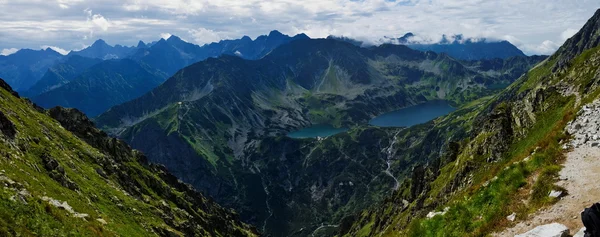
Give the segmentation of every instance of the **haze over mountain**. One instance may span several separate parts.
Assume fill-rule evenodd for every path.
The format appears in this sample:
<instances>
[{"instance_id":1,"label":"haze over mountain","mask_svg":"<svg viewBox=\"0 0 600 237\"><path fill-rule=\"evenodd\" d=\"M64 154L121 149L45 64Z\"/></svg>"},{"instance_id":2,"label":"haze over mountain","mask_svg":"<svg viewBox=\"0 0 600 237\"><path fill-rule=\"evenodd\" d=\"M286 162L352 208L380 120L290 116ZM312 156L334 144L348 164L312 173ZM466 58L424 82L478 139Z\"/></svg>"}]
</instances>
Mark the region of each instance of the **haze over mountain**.
<instances>
[{"instance_id":1,"label":"haze over mountain","mask_svg":"<svg viewBox=\"0 0 600 237\"><path fill-rule=\"evenodd\" d=\"M480 39L476 39L470 38L466 39L461 35L457 35L450 37L444 35L439 43L425 44L412 41L415 35L411 33L407 33L402 37L397 39L397 43L407 45L408 47L422 51L432 51L438 53L445 53L456 58L466 60L474 60L499 58L504 59L516 56L526 56L522 51L506 40L489 40L484 38Z\"/></svg>"},{"instance_id":2,"label":"haze over mountain","mask_svg":"<svg viewBox=\"0 0 600 237\"><path fill-rule=\"evenodd\" d=\"M7 82L18 91L25 90L27 89L37 82L48 69L51 66L63 56L59 53L49 48L41 50L22 49L13 54L6 56L0 55L0 77L5 78Z\"/></svg>"},{"instance_id":3,"label":"haze over mountain","mask_svg":"<svg viewBox=\"0 0 600 237\"><path fill-rule=\"evenodd\" d=\"M77 108L89 116L95 116L105 111L114 105L122 103L138 97L144 94L162 83L165 79L161 73L154 69L129 59L121 60L106 60L91 67L68 83L60 87L48 91L30 99L41 106L46 108L50 108L58 105L73 108Z\"/></svg>"},{"instance_id":4,"label":"haze over mountain","mask_svg":"<svg viewBox=\"0 0 600 237\"><path fill-rule=\"evenodd\" d=\"M129 47L125 46L117 45L113 46L109 45L103 40L99 39L90 46L86 48L79 51L71 51L68 55L76 55L91 58L96 58L105 60L126 58L133 53L139 49L147 47L142 41L136 46Z\"/></svg>"},{"instance_id":5,"label":"haze over mountain","mask_svg":"<svg viewBox=\"0 0 600 237\"><path fill-rule=\"evenodd\" d=\"M384 43L388 43L405 45L413 49L423 51L432 51L438 53L445 53L457 59L466 60L471 60L492 59L496 58L505 59L518 56L526 56L521 50L506 40L491 40L483 38L465 38L461 35L455 35L451 37L444 35L439 42L427 42L412 33L407 33L403 36L398 38L385 37L379 41ZM328 39L334 39L350 43L357 46L370 47L369 43L343 36L328 36Z\"/></svg>"},{"instance_id":6,"label":"haze over mountain","mask_svg":"<svg viewBox=\"0 0 600 237\"><path fill-rule=\"evenodd\" d=\"M74 55L75 56L68 56L64 62L59 62L50 67L46 72L43 77L30 88L22 93L23 96L28 97L34 97L43 93L60 87L68 83L86 70L92 66L101 62L101 59L78 56Z\"/></svg>"}]
</instances>

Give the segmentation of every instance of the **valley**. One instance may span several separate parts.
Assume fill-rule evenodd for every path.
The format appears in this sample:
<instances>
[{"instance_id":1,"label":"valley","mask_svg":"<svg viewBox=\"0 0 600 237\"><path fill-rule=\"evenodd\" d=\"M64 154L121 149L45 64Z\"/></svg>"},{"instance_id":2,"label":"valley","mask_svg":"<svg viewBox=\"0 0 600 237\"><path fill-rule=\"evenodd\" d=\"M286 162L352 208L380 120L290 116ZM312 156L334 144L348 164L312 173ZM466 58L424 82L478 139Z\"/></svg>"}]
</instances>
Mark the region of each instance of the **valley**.
<instances>
[{"instance_id":1,"label":"valley","mask_svg":"<svg viewBox=\"0 0 600 237\"><path fill-rule=\"evenodd\" d=\"M429 161L419 153L397 154L399 144L409 150L429 150L432 143L445 143L445 137L427 138L434 121L410 129L373 127L368 125L370 119L387 112L407 107L412 114L421 111L418 121L404 116L402 126L413 125L427 121L452 110L451 104L460 106L497 91L486 86L515 80L500 70L524 70L536 58L520 58L521 64L512 64L513 69L499 69L490 77L490 69L474 66L472 62L464 62L430 52L419 52L403 46L387 45L364 49L338 40L295 40L278 48L262 59L252 61L226 56L197 63L183 69L151 92L135 100L112 108L95 119L98 126L110 133L126 140L135 148L146 152L152 161L163 164L184 181L213 197L222 204L238 210L244 220L263 227L262 231L275 236L304 236L326 223L339 222L343 217L380 200L396 188L414 166ZM286 134L301 130L300 136L307 137L306 133L327 132L321 139L290 139ZM347 127L348 131L332 135L336 128ZM407 140L394 138L402 129ZM310 127L316 124L328 124L332 127ZM447 103L434 102L443 98ZM423 139L431 140L421 145Z\"/></svg>"}]
</instances>

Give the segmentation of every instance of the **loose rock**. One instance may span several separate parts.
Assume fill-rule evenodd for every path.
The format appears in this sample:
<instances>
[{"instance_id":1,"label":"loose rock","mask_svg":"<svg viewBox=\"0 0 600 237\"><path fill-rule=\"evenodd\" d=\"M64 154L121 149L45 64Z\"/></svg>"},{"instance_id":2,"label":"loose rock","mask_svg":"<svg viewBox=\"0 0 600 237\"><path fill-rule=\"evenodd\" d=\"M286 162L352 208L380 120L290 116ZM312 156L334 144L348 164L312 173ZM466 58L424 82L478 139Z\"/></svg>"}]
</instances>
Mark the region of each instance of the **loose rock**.
<instances>
[{"instance_id":1,"label":"loose rock","mask_svg":"<svg viewBox=\"0 0 600 237\"><path fill-rule=\"evenodd\" d=\"M551 224L550 224L539 226L523 234L517 235L514 237L565 237L569 236L569 229L564 225L557 223L553 223Z\"/></svg>"}]
</instances>

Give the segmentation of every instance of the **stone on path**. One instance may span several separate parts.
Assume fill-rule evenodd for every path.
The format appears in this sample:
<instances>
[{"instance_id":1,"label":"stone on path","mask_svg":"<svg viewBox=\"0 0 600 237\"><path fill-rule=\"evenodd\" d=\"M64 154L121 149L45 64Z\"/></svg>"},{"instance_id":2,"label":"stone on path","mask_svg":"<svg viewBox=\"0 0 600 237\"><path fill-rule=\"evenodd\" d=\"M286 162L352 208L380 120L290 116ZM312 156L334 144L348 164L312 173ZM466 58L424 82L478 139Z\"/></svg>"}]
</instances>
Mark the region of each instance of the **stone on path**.
<instances>
[{"instance_id":1,"label":"stone on path","mask_svg":"<svg viewBox=\"0 0 600 237\"><path fill-rule=\"evenodd\" d=\"M550 224L539 226L523 234L517 235L514 237L565 237L569 236L569 229L564 225L557 223L553 223L551 224Z\"/></svg>"}]
</instances>

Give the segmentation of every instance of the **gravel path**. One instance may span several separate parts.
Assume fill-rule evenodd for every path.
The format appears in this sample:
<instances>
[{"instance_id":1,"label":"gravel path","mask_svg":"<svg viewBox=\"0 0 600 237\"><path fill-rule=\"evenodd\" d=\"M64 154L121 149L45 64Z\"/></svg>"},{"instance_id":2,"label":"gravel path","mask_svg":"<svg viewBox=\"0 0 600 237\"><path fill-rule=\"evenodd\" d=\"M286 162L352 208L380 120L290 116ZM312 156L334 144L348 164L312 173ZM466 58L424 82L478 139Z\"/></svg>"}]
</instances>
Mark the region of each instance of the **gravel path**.
<instances>
[{"instance_id":1,"label":"gravel path","mask_svg":"<svg viewBox=\"0 0 600 237\"><path fill-rule=\"evenodd\" d=\"M503 232L494 234L494 236L512 236L526 232L540 225L548 224L556 222L564 225L568 227L573 235L579 231L583 226L580 215L581 211L596 202L600 202L600 149L598 145L600 142L600 99L586 106L578 113L577 119L567 125L567 131L574 136L570 144L573 149L566 154L566 158L563 168L560 172L560 181L556 183L567 190L568 194L560 199L556 204L541 210L533 214L526 220L517 220L518 223L513 227L505 230Z\"/></svg>"},{"instance_id":2,"label":"gravel path","mask_svg":"<svg viewBox=\"0 0 600 237\"><path fill-rule=\"evenodd\" d=\"M532 216L529 220L521 221L513 227L493 236L512 236L526 232L537 226L557 222L565 225L571 230L571 234L575 234L583 225L581 221L580 214L585 207L589 207L592 203L600 201L600 148L592 147L580 147L566 154L566 160L564 164L564 168L560 171L560 181L556 184L568 190L569 195L562 197L555 205L539 211Z\"/></svg>"}]
</instances>

